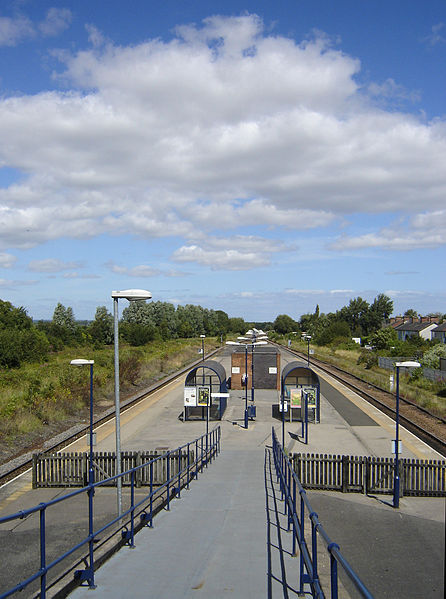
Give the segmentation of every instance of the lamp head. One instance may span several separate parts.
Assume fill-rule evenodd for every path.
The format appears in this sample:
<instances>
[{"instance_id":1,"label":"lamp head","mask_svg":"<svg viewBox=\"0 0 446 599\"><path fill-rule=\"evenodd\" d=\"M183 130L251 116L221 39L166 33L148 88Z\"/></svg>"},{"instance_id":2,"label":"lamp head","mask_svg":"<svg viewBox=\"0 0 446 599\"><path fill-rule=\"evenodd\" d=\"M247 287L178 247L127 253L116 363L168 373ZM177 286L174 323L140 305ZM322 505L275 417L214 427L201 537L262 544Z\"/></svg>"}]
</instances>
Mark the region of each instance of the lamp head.
<instances>
[{"instance_id":1,"label":"lamp head","mask_svg":"<svg viewBox=\"0 0 446 599\"><path fill-rule=\"evenodd\" d=\"M126 289L128 290L116 291L112 291L111 297L114 299L122 298L130 301L143 300L151 299L152 295L150 291L145 290L141 289Z\"/></svg>"}]
</instances>

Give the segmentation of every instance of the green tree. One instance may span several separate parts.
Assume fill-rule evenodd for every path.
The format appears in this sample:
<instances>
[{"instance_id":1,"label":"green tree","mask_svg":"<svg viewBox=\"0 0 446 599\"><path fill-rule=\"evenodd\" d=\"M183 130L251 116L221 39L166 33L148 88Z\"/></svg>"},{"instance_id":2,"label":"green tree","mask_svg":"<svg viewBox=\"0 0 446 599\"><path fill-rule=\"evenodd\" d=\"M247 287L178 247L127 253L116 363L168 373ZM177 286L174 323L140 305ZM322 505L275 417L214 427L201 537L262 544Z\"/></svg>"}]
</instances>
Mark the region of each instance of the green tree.
<instances>
[{"instance_id":1,"label":"green tree","mask_svg":"<svg viewBox=\"0 0 446 599\"><path fill-rule=\"evenodd\" d=\"M32 318L28 316L25 308L21 307L17 308L7 301L0 300L0 328L16 329L20 330L25 329L30 329L33 325Z\"/></svg>"},{"instance_id":2,"label":"green tree","mask_svg":"<svg viewBox=\"0 0 446 599\"><path fill-rule=\"evenodd\" d=\"M438 369L440 368L440 358L446 358L446 344L438 344L433 347L425 352L421 360L421 364L427 368Z\"/></svg>"},{"instance_id":3,"label":"green tree","mask_svg":"<svg viewBox=\"0 0 446 599\"><path fill-rule=\"evenodd\" d=\"M107 308L104 306L100 306L96 308L95 318L88 328L89 333L94 342L103 345L108 345L113 343L114 337L114 319L112 314L108 312Z\"/></svg>"},{"instance_id":4,"label":"green tree","mask_svg":"<svg viewBox=\"0 0 446 599\"><path fill-rule=\"evenodd\" d=\"M376 331L369 337L369 344L377 350L389 350L397 345L398 337L396 331L391 327L387 327Z\"/></svg>"},{"instance_id":5,"label":"green tree","mask_svg":"<svg viewBox=\"0 0 446 599\"><path fill-rule=\"evenodd\" d=\"M418 312L415 310L413 309L409 309L405 311L404 316L409 318L418 319Z\"/></svg>"},{"instance_id":6,"label":"green tree","mask_svg":"<svg viewBox=\"0 0 446 599\"><path fill-rule=\"evenodd\" d=\"M282 314L277 316L273 324L273 327L276 332L280 334L286 334L298 330L298 324L289 316L285 314Z\"/></svg>"},{"instance_id":7,"label":"green tree","mask_svg":"<svg viewBox=\"0 0 446 599\"><path fill-rule=\"evenodd\" d=\"M318 345L328 345L334 341L335 339L350 342L351 340L351 333L349 325L344 321L336 320L327 326L320 329L318 331L314 336L314 342Z\"/></svg>"}]
</instances>

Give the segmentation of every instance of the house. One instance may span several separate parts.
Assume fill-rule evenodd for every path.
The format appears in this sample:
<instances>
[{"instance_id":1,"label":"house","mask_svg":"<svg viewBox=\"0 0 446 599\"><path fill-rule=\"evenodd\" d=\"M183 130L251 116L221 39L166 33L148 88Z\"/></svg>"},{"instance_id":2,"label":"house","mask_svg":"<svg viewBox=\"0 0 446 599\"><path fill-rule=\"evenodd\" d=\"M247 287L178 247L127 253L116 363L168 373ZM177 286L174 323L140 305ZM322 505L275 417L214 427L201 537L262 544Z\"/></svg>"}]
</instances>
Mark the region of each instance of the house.
<instances>
[{"instance_id":1,"label":"house","mask_svg":"<svg viewBox=\"0 0 446 599\"><path fill-rule=\"evenodd\" d=\"M438 340L442 343L446 343L446 322L443 323L432 330L432 340Z\"/></svg>"},{"instance_id":2,"label":"house","mask_svg":"<svg viewBox=\"0 0 446 599\"><path fill-rule=\"evenodd\" d=\"M411 321L415 319L408 319L410 320L394 327L394 330L397 332L398 340L406 341L414 337L419 337L425 340L430 341L432 338L432 331L438 327L437 323L426 320L423 318L414 322Z\"/></svg>"}]
</instances>

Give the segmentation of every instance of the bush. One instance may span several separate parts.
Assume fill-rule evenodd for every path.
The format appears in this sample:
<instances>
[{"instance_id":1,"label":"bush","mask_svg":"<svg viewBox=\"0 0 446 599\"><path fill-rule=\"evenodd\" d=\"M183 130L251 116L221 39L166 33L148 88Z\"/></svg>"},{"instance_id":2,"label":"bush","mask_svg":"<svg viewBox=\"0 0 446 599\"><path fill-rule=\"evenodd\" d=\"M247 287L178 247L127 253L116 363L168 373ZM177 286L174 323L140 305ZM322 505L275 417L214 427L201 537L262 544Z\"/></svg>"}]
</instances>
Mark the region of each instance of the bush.
<instances>
[{"instance_id":1,"label":"bush","mask_svg":"<svg viewBox=\"0 0 446 599\"><path fill-rule=\"evenodd\" d=\"M357 361L357 364L364 364L364 365L366 369L370 369L378 365L378 357L376 353L369 350L363 350L360 355Z\"/></svg>"},{"instance_id":2,"label":"bush","mask_svg":"<svg viewBox=\"0 0 446 599\"><path fill-rule=\"evenodd\" d=\"M0 365L9 368L18 368L24 362L42 362L47 359L49 348L49 343L44 333L34 328L20 330L6 329L0 332Z\"/></svg>"}]
</instances>

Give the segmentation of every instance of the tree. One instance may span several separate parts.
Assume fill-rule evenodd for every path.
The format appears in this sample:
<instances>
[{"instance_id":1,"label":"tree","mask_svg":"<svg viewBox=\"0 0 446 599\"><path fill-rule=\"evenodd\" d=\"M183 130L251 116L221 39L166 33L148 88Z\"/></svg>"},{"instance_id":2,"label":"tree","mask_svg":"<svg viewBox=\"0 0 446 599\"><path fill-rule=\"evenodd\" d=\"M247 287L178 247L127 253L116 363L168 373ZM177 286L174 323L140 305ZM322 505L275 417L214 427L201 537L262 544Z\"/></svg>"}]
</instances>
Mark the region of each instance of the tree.
<instances>
[{"instance_id":1,"label":"tree","mask_svg":"<svg viewBox=\"0 0 446 599\"><path fill-rule=\"evenodd\" d=\"M349 325L344 321L337 320L319 330L314 337L314 342L318 345L328 345L336 339L340 339L344 341L351 341L351 333Z\"/></svg>"},{"instance_id":2,"label":"tree","mask_svg":"<svg viewBox=\"0 0 446 599\"><path fill-rule=\"evenodd\" d=\"M421 364L427 368L438 369L440 368L440 358L446 358L446 344L438 344L424 353L423 357L421 360Z\"/></svg>"},{"instance_id":3,"label":"tree","mask_svg":"<svg viewBox=\"0 0 446 599\"><path fill-rule=\"evenodd\" d=\"M107 308L104 306L97 307L94 320L88 328L88 330L94 342L105 345L112 344L114 339L114 319L112 314L108 312Z\"/></svg>"},{"instance_id":4,"label":"tree","mask_svg":"<svg viewBox=\"0 0 446 599\"><path fill-rule=\"evenodd\" d=\"M66 329L73 333L75 332L76 326L74 315L73 311L71 307L66 307L60 303L58 303L55 308L52 319L53 324Z\"/></svg>"},{"instance_id":5,"label":"tree","mask_svg":"<svg viewBox=\"0 0 446 599\"><path fill-rule=\"evenodd\" d=\"M0 300L0 328L16 329L20 330L32 328L33 323L32 318L28 316L25 308L21 307L17 308L7 301Z\"/></svg>"},{"instance_id":6,"label":"tree","mask_svg":"<svg viewBox=\"0 0 446 599\"><path fill-rule=\"evenodd\" d=\"M391 327L387 327L376 331L369 337L369 344L373 347L378 350L389 350L396 345L398 341L398 337L396 331Z\"/></svg>"},{"instance_id":7,"label":"tree","mask_svg":"<svg viewBox=\"0 0 446 599\"><path fill-rule=\"evenodd\" d=\"M230 318L229 319L229 332L244 334L247 330L248 328L246 323L244 319L240 317L232 317Z\"/></svg>"},{"instance_id":8,"label":"tree","mask_svg":"<svg viewBox=\"0 0 446 599\"><path fill-rule=\"evenodd\" d=\"M280 334L284 334L292 332L298 330L298 324L289 316L285 314L282 314L277 316L273 324L273 327L276 332Z\"/></svg>"},{"instance_id":9,"label":"tree","mask_svg":"<svg viewBox=\"0 0 446 599\"><path fill-rule=\"evenodd\" d=\"M405 311L404 316L410 318L418 319L418 313L416 310L412 309L409 309Z\"/></svg>"}]
</instances>

